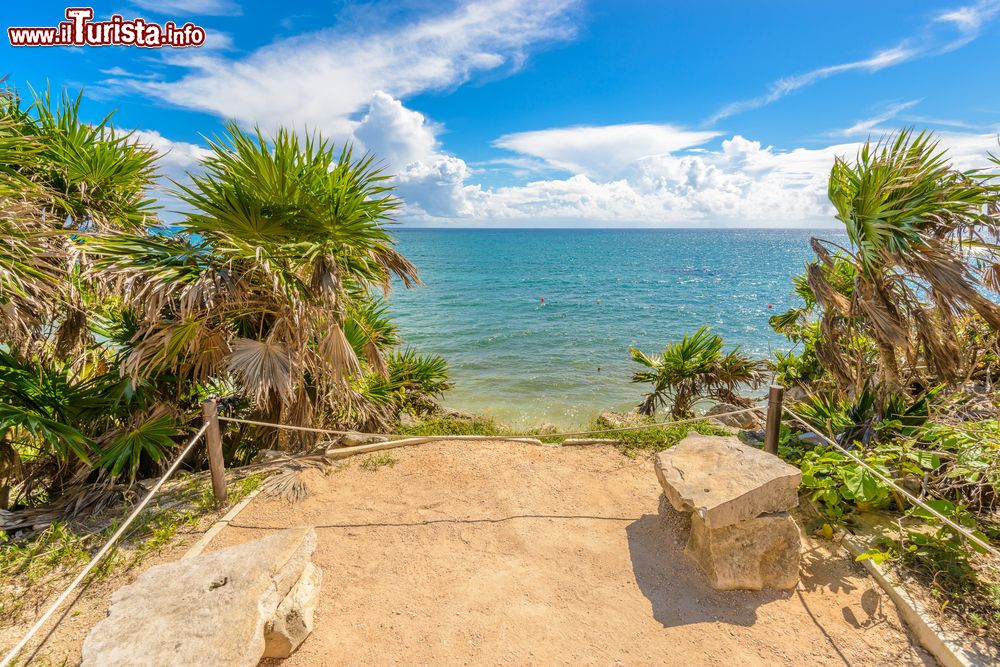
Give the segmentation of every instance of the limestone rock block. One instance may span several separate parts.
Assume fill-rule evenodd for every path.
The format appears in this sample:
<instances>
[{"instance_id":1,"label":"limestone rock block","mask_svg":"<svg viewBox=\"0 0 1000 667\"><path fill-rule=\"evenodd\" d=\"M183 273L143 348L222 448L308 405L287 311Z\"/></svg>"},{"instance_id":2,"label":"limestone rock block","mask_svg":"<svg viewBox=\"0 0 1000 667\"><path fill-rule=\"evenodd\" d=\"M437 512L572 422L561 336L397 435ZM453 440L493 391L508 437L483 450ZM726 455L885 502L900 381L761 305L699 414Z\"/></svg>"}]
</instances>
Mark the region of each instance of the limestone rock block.
<instances>
[{"instance_id":1,"label":"limestone rock block","mask_svg":"<svg viewBox=\"0 0 1000 667\"><path fill-rule=\"evenodd\" d=\"M708 528L717 529L751 519L765 513L782 512L798 505L797 489L801 479L801 471L766 452L744 444L735 436L704 436L691 433L675 446L658 454L655 463L656 474L667 498L676 510L693 512Z\"/></svg>"},{"instance_id":2,"label":"limestone rock block","mask_svg":"<svg viewBox=\"0 0 1000 667\"><path fill-rule=\"evenodd\" d=\"M798 581L801 544L800 534L796 523L786 511L762 516L713 530L696 514L692 515L691 531L685 551L704 572L711 586L718 590L758 590L769 588L786 590L794 588Z\"/></svg>"},{"instance_id":3,"label":"limestone rock block","mask_svg":"<svg viewBox=\"0 0 1000 667\"><path fill-rule=\"evenodd\" d=\"M263 538L196 557L150 568L129 585L113 593L108 617L91 630L82 647L82 666L87 667L157 667L175 665L216 665L255 667L265 650L264 627L306 570L317 542L313 528L296 528L278 532Z\"/></svg>"},{"instance_id":4,"label":"limestone rock block","mask_svg":"<svg viewBox=\"0 0 1000 667\"><path fill-rule=\"evenodd\" d=\"M760 423L759 417L753 412L746 412L735 415L720 416L726 413L739 411L742 407L729 403L721 402L716 404L705 413L705 417L711 417L726 426L734 428L751 430L759 427Z\"/></svg>"},{"instance_id":5,"label":"limestone rock block","mask_svg":"<svg viewBox=\"0 0 1000 667\"><path fill-rule=\"evenodd\" d=\"M263 658L285 658L291 655L312 631L314 612L318 602L322 576L322 571L311 563L307 563L302 575L277 608L274 615L265 625L264 632L265 646Z\"/></svg>"}]
</instances>

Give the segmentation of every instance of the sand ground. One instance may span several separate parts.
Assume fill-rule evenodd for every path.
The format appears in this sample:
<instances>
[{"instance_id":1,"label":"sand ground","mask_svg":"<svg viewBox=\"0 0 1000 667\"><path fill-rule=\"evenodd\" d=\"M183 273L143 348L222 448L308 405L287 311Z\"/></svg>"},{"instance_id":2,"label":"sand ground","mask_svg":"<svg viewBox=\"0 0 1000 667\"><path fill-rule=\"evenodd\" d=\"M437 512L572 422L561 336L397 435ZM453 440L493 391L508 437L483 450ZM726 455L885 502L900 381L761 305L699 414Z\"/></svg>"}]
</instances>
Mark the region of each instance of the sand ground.
<instances>
[{"instance_id":1,"label":"sand ground","mask_svg":"<svg viewBox=\"0 0 1000 667\"><path fill-rule=\"evenodd\" d=\"M368 470L357 457L329 474L310 477L310 497L295 505L259 497L209 545L209 551L262 536L274 529L300 525L316 526L319 542L313 561L325 572L313 635L283 665L491 665L495 664L652 665L934 665L934 661L912 643L891 602L835 544L805 539L800 591L786 592L715 592L683 553L688 520L664 504L650 459L630 460L611 447L557 448L508 443L448 442L390 451L396 465Z\"/></svg>"}]
</instances>

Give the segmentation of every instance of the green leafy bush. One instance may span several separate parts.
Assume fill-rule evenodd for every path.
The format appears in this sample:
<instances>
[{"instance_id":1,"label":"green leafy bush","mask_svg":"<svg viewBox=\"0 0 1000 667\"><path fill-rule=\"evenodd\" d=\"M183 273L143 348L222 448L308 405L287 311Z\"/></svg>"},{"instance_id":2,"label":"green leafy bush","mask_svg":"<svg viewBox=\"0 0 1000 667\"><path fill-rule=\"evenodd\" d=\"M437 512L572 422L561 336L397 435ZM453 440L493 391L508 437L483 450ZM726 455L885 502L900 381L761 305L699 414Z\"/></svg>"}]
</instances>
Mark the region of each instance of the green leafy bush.
<instances>
[{"instance_id":1,"label":"green leafy bush","mask_svg":"<svg viewBox=\"0 0 1000 667\"><path fill-rule=\"evenodd\" d=\"M627 431L620 431L594 437L614 439L620 442L620 450L627 456L634 459L640 452L658 452L672 447L682 440L691 431L704 435L729 435L730 431L712 424L706 420L689 423ZM601 416L592 421L588 429L598 431L619 428L621 424L609 421L605 417Z\"/></svg>"},{"instance_id":2,"label":"green leafy bush","mask_svg":"<svg viewBox=\"0 0 1000 667\"><path fill-rule=\"evenodd\" d=\"M513 435L512 430L499 424L491 418L478 416L461 417L451 416L434 416L426 419L413 426L400 426L399 434L417 436L452 435L469 435L498 436Z\"/></svg>"}]
</instances>

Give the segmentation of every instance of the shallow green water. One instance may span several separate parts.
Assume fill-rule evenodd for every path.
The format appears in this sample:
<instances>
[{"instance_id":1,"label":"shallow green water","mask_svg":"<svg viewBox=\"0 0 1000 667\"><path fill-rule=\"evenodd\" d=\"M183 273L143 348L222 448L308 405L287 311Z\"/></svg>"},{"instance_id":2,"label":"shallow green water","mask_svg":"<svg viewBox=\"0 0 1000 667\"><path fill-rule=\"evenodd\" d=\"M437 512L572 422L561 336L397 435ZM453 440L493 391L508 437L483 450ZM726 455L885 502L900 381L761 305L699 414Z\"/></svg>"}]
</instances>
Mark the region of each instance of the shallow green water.
<instances>
[{"instance_id":1,"label":"shallow green water","mask_svg":"<svg viewBox=\"0 0 1000 667\"><path fill-rule=\"evenodd\" d=\"M794 304L790 280L810 257L809 236L840 237L835 231L763 230L462 230L398 229L400 250L418 266L425 287L394 291L390 300L406 342L423 351L439 353L448 359L456 386L444 400L452 408L494 415L506 423L521 425L549 422L565 427L582 425L602 409L631 407L640 401L641 387L628 381L635 365L628 357L629 345L651 352L707 322L728 341L762 358L788 345L768 327L767 317Z\"/></svg>"}]
</instances>

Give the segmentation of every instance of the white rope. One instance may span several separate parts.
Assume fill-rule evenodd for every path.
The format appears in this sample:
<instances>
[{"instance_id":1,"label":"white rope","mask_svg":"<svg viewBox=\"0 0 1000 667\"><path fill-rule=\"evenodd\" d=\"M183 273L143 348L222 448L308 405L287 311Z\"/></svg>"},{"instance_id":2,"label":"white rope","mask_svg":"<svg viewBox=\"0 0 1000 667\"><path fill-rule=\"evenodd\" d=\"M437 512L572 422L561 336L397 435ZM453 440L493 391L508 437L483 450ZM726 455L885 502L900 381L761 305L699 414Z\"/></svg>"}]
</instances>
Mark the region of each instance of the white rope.
<instances>
[{"instance_id":1,"label":"white rope","mask_svg":"<svg viewBox=\"0 0 1000 667\"><path fill-rule=\"evenodd\" d=\"M519 438L558 437L572 437L641 430L667 426L699 422L711 419L761 411L757 406L734 411L680 420L600 430L560 433L525 434L504 436L474 436L479 439L511 440ZM354 432L348 431L324 429L271 423L223 416L219 416L218 420L236 423L308 432L337 435L343 435ZM362 435L374 435L393 438L404 438L417 437L411 434L377 433L358 433ZM443 435L441 436L418 436L444 440L459 440L468 439L473 436L453 435Z\"/></svg>"},{"instance_id":2,"label":"white rope","mask_svg":"<svg viewBox=\"0 0 1000 667\"><path fill-rule=\"evenodd\" d=\"M842 452L855 462L870 472L876 477L896 490L916 505L924 509L947 524L970 541L979 545L996 557L1000 557L1000 551L965 528L944 515L900 486L844 447L815 428L787 406L782 406L786 412L812 432L829 444Z\"/></svg>"},{"instance_id":3,"label":"white rope","mask_svg":"<svg viewBox=\"0 0 1000 667\"><path fill-rule=\"evenodd\" d=\"M146 506L164 483L176 470L184 459L207 429L209 424L205 423L192 438L171 466L118 529L49 608L32 626L21 640L6 655L0 663L0 667L8 667L17 656L34 636L83 580L90 571L94 568Z\"/></svg>"}]
</instances>

